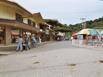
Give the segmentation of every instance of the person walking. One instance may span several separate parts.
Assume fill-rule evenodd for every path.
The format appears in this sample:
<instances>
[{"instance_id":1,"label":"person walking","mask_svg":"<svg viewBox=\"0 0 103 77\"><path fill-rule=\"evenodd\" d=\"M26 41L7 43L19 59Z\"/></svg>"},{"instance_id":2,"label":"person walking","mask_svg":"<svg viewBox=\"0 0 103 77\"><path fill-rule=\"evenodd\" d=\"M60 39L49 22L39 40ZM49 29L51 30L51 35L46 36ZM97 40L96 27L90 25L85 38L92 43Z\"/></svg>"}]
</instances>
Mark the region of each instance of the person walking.
<instances>
[{"instance_id":1,"label":"person walking","mask_svg":"<svg viewBox=\"0 0 103 77\"><path fill-rule=\"evenodd\" d=\"M23 45L22 47L23 41L23 40L22 36L18 36L20 37L17 39L18 44L17 45L16 51L20 51L18 50L23 51Z\"/></svg>"},{"instance_id":2,"label":"person walking","mask_svg":"<svg viewBox=\"0 0 103 77\"><path fill-rule=\"evenodd\" d=\"M26 50L30 49L30 39L29 35L26 35L25 38L25 48Z\"/></svg>"},{"instance_id":3,"label":"person walking","mask_svg":"<svg viewBox=\"0 0 103 77\"><path fill-rule=\"evenodd\" d=\"M41 39L42 38L38 37L39 41L39 43L41 43Z\"/></svg>"},{"instance_id":4,"label":"person walking","mask_svg":"<svg viewBox=\"0 0 103 77\"><path fill-rule=\"evenodd\" d=\"M35 34L32 34L31 41L33 47L36 47L37 43L37 41L34 35Z\"/></svg>"}]
</instances>

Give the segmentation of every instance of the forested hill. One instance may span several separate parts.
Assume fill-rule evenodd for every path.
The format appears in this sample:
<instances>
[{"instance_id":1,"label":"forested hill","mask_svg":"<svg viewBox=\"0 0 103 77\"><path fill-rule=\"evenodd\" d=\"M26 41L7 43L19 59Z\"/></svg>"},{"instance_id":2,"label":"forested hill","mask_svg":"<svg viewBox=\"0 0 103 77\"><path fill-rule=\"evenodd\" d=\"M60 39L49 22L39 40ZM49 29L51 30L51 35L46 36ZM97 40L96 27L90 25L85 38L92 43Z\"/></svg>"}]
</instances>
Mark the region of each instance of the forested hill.
<instances>
[{"instance_id":1,"label":"forested hill","mask_svg":"<svg viewBox=\"0 0 103 77\"><path fill-rule=\"evenodd\" d=\"M102 18L96 19L92 21L87 21L86 24L87 22L87 27L94 28L103 28L103 16Z\"/></svg>"},{"instance_id":2,"label":"forested hill","mask_svg":"<svg viewBox=\"0 0 103 77\"><path fill-rule=\"evenodd\" d=\"M55 26L55 29L53 30L59 31L63 31L76 32L81 31L79 30L83 29L83 27L82 23L80 23L73 25L72 24L70 25L60 23L58 20L49 19L45 19L45 22L53 26ZM86 24L87 28L94 28L99 29L103 29L103 17L99 18L94 20L86 21Z\"/></svg>"},{"instance_id":3,"label":"forested hill","mask_svg":"<svg viewBox=\"0 0 103 77\"><path fill-rule=\"evenodd\" d=\"M103 17L99 18L94 20L86 21L86 24L87 28L94 28L99 29L103 29ZM73 25L69 25L69 28L73 31L78 31L82 29L82 23L80 23Z\"/></svg>"}]
</instances>

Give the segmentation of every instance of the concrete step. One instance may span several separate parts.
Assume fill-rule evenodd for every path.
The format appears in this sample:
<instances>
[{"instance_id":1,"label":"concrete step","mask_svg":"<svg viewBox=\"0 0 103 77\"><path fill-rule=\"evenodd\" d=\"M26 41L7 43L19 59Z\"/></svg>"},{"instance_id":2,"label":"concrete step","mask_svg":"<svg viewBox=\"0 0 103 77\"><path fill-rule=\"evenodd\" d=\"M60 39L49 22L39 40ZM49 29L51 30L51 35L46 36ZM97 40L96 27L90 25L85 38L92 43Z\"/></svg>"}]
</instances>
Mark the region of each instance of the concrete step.
<instances>
[{"instance_id":1,"label":"concrete step","mask_svg":"<svg viewBox=\"0 0 103 77\"><path fill-rule=\"evenodd\" d=\"M16 49L16 45L10 45L6 46L0 46L0 51L14 51Z\"/></svg>"}]
</instances>

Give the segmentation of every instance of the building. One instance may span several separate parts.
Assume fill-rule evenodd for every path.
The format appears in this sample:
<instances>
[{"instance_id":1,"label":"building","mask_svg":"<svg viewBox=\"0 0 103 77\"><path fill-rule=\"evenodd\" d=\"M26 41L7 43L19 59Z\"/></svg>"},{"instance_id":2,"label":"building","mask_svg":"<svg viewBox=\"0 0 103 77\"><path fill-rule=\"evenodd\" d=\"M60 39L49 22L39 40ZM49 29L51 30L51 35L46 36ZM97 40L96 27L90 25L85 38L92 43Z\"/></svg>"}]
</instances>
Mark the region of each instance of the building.
<instances>
[{"instance_id":1,"label":"building","mask_svg":"<svg viewBox=\"0 0 103 77\"><path fill-rule=\"evenodd\" d=\"M36 23L36 26L40 29L40 33L39 31L37 35L41 38L41 40L42 42L47 41L48 41L49 30L48 26L49 28L49 26L44 20L41 14L39 13L34 13L33 15L35 19Z\"/></svg>"},{"instance_id":2,"label":"building","mask_svg":"<svg viewBox=\"0 0 103 77\"><path fill-rule=\"evenodd\" d=\"M39 29L44 29L43 31L45 31L45 29L47 26L47 25L45 26L45 22L44 22L42 17L40 13L35 13L33 14L28 11L24 8L18 4L17 3L5 0L0 0L0 44L6 45L10 45L13 41L16 37L17 38L18 35L22 35L23 37L23 35L28 33L29 34L38 34L36 35L41 36L41 30Z\"/></svg>"},{"instance_id":3,"label":"building","mask_svg":"<svg viewBox=\"0 0 103 77\"><path fill-rule=\"evenodd\" d=\"M41 14L39 13L34 13L33 15L35 19L37 27L41 30L40 31L38 34L39 38L40 36L42 40L42 42L47 41L52 41L53 39L52 31L53 31L52 27L54 26L51 25L46 23Z\"/></svg>"}]
</instances>

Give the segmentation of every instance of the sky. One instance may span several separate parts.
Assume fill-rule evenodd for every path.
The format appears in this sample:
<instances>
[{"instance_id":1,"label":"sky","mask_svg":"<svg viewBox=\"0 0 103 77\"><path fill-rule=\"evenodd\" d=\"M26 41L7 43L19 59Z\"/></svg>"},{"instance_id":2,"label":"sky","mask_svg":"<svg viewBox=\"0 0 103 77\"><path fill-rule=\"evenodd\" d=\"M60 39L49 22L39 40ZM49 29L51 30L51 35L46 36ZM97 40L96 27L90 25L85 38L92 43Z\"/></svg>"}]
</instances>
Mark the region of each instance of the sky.
<instances>
[{"instance_id":1,"label":"sky","mask_svg":"<svg viewBox=\"0 0 103 77\"><path fill-rule=\"evenodd\" d=\"M11 0L16 2L25 8L32 13L41 12L42 15L44 19L56 19L60 21L61 23L66 24L74 24L82 22L81 18L85 18L85 21L89 20L93 20L95 19L103 16L103 1L101 0Z\"/></svg>"}]
</instances>

